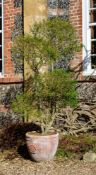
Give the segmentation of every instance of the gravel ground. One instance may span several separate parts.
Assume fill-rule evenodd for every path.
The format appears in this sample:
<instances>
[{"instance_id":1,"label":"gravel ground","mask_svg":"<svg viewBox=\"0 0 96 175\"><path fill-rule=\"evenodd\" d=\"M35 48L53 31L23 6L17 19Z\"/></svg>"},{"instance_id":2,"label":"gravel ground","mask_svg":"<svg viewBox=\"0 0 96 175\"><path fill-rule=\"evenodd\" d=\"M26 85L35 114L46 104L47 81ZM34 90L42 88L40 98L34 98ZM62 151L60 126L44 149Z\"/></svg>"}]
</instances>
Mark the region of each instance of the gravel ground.
<instances>
[{"instance_id":1,"label":"gravel ground","mask_svg":"<svg viewBox=\"0 0 96 175\"><path fill-rule=\"evenodd\" d=\"M60 158L55 158L54 160L46 162L43 162L37 163L30 160L27 160L21 157L16 157L10 160L9 158L5 159L0 153L0 175L96 175L96 162L91 163L87 163L83 161L75 160L71 160Z\"/></svg>"}]
</instances>

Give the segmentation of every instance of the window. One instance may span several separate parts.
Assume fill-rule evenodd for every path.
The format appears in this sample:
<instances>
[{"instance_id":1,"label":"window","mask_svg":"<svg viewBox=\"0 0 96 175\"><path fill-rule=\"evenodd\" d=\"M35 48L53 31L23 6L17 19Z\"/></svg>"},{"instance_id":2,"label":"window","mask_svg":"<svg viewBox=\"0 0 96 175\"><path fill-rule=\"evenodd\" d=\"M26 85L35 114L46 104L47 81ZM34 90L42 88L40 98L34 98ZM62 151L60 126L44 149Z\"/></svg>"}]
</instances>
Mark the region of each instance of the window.
<instances>
[{"instance_id":1,"label":"window","mask_svg":"<svg viewBox=\"0 0 96 175\"><path fill-rule=\"evenodd\" d=\"M83 18L82 16L83 20L83 47L84 45L83 49L84 67L83 65L84 69L84 75L96 75L96 0L82 0Z\"/></svg>"},{"instance_id":2,"label":"window","mask_svg":"<svg viewBox=\"0 0 96 175\"><path fill-rule=\"evenodd\" d=\"M3 12L3 0L0 0L0 76L3 72L3 53L2 55L3 51L2 52L3 49L2 47L3 43L3 14L2 16Z\"/></svg>"}]
</instances>

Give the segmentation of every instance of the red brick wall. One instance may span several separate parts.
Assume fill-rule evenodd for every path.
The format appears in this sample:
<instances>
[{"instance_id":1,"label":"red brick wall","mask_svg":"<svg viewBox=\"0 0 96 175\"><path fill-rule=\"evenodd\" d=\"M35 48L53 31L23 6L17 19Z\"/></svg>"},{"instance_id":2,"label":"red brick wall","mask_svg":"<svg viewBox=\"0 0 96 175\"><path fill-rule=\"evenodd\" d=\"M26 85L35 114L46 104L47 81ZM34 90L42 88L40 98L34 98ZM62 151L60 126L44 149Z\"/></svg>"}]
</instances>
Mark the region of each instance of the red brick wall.
<instances>
[{"instance_id":1,"label":"red brick wall","mask_svg":"<svg viewBox=\"0 0 96 175\"><path fill-rule=\"evenodd\" d=\"M15 74L14 66L11 59L11 53L10 51L12 43L11 41L11 37L12 31L14 27L14 17L17 13L21 13L21 9L22 10L19 6L19 8L14 8L14 4L13 0L8 0L4 1L4 78L1 78L0 76L0 82L18 82L22 80L22 79L21 75ZM69 17L71 22L74 26L76 30L78 41L82 43L82 0L70 0ZM82 50L81 48L81 52L75 55L75 57L73 61L72 62L72 66L76 72L76 76L77 76L79 80L81 80L83 79L82 74Z\"/></svg>"},{"instance_id":2,"label":"red brick wall","mask_svg":"<svg viewBox=\"0 0 96 175\"><path fill-rule=\"evenodd\" d=\"M71 22L75 28L78 40L78 42L82 43L82 0L70 0L69 16ZM76 78L77 76L79 80L82 80L83 79L82 74L82 48L81 51L77 54L75 56L74 60L72 62L72 69L73 67L76 72Z\"/></svg>"},{"instance_id":3,"label":"red brick wall","mask_svg":"<svg viewBox=\"0 0 96 175\"><path fill-rule=\"evenodd\" d=\"M2 79L0 76L0 83L5 82L18 82L22 81L22 76L17 74L15 74L14 64L12 62L11 55L12 39L11 41L12 33L12 32L14 28L14 17L17 13L21 13L21 9L22 10L20 7L16 8L15 9L13 0L8 0L4 1L4 75Z\"/></svg>"}]
</instances>

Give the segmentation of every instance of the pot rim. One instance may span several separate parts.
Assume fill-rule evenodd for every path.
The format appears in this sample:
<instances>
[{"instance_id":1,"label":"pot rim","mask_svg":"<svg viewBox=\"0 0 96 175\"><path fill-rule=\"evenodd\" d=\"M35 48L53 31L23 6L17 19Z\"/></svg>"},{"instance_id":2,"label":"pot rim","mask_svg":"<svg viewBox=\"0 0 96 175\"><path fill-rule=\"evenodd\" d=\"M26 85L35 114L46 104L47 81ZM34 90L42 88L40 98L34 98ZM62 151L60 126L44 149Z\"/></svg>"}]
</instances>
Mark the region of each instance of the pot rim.
<instances>
[{"instance_id":1,"label":"pot rim","mask_svg":"<svg viewBox=\"0 0 96 175\"><path fill-rule=\"evenodd\" d=\"M31 132L27 132L26 135L26 136L30 137L28 136L33 137L50 137L59 136L59 133L55 132L57 133L52 133L44 135L40 134L38 136L38 132L37 135L35 132L35 134Z\"/></svg>"}]
</instances>

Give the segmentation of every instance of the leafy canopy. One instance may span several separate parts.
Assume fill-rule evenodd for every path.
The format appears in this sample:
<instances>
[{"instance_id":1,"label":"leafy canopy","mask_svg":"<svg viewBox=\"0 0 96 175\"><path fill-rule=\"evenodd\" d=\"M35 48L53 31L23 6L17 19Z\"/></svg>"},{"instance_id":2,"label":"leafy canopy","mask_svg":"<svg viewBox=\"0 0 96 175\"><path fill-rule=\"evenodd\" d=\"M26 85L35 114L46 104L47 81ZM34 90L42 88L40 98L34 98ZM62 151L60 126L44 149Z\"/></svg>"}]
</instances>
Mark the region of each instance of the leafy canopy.
<instances>
[{"instance_id":1,"label":"leafy canopy","mask_svg":"<svg viewBox=\"0 0 96 175\"><path fill-rule=\"evenodd\" d=\"M55 18L51 20L45 20L39 23L35 23L31 29L30 34L26 34L17 38L16 39L13 45L13 53L18 55L17 59L19 60L18 62L20 65L20 60L25 59L29 65L32 71L32 73L25 82L25 89L24 93L17 97L12 104L14 111L19 113L25 117L25 118L29 118L29 116L35 119L35 121L39 121L43 132L47 132L51 126L56 116L56 112L57 112L62 108L68 105L73 107L77 104L75 87L76 83L73 79L73 73L68 70L58 69L53 69L53 64L58 60L59 60L63 57L67 60L69 55L72 57L73 54L80 49L80 45L78 43L74 29L70 23L70 22L64 20L59 18ZM42 72L41 70L45 67L47 71ZM49 70L50 67L52 67L50 71Z\"/></svg>"}]
</instances>

